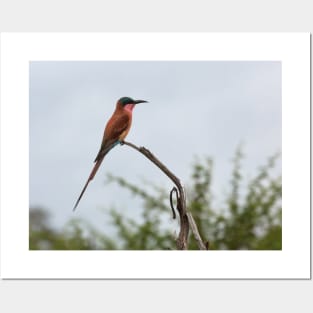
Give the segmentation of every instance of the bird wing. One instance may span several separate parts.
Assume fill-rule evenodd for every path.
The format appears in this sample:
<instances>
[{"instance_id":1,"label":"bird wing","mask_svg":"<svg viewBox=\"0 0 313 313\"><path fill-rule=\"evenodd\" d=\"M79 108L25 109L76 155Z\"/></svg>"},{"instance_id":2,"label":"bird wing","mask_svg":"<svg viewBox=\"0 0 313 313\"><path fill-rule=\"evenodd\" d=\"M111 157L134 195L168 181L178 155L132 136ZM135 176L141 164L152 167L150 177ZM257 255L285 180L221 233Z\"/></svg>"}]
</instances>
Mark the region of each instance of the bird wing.
<instances>
[{"instance_id":1,"label":"bird wing","mask_svg":"<svg viewBox=\"0 0 313 313\"><path fill-rule=\"evenodd\" d=\"M131 121L131 117L127 114L122 114L114 117L111 122L114 127L109 127L111 128L106 129L105 136L107 138L109 138L115 141L119 140L122 133L128 129L130 125Z\"/></svg>"},{"instance_id":2,"label":"bird wing","mask_svg":"<svg viewBox=\"0 0 313 313\"><path fill-rule=\"evenodd\" d=\"M131 121L130 117L127 115L117 115L109 121L104 133L104 137L99 151L94 162L98 161L101 157L103 157L117 144L120 137L123 132L127 131L130 125Z\"/></svg>"}]
</instances>

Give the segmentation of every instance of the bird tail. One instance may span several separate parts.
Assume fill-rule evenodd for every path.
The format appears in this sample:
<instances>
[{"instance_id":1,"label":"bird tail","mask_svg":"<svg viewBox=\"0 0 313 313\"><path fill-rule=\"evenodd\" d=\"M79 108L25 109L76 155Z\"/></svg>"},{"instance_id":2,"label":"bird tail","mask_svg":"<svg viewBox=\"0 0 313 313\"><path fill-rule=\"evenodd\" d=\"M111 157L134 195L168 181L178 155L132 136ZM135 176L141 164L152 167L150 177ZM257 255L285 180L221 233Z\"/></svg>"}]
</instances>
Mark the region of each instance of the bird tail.
<instances>
[{"instance_id":1,"label":"bird tail","mask_svg":"<svg viewBox=\"0 0 313 313\"><path fill-rule=\"evenodd\" d=\"M79 196L78 200L77 200L73 209L74 212L79 203L89 183L94 177L100 166L104 158L104 156L103 156L97 160L90 174L86 183Z\"/></svg>"},{"instance_id":2,"label":"bird tail","mask_svg":"<svg viewBox=\"0 0 313 313\"><path fill-rule=\"evenodd\" d=\"M100 166L105 156L115 145L119 143L119 141L117 141L105 148L101 148L95 160L95 164L84 187L80 195L79 196L78 200L77 200L73 209L74 212L79 203L87 187L90 182L94 177Z\"/></svg>"}]
</instances>

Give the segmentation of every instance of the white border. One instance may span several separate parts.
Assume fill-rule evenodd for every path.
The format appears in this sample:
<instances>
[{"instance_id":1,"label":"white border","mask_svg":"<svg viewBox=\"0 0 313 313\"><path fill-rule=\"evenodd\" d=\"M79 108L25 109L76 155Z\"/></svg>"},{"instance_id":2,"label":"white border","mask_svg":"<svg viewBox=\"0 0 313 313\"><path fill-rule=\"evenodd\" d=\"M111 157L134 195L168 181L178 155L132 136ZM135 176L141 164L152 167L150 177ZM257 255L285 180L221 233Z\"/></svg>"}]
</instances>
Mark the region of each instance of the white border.
<instances>
[{"instance_id":1,"label":"white border","mask_svg":"<svg viewBox=\"0 0 313 313\"><path fill-rule=\"evenodd\" d=\"M256 34L156 33L70 33L66 34L54 33L45 34L39 33L6 33L1 35L1 274L3 278L201 278L310 278L310 270L310 98L310 34L299 33L269 34L260 33ZM33 60L243 60L282 60L283 90L283 163L283 251L278 251L89 251L28 251L28 107L29 61Z\"/></svg>"}]
</instances>

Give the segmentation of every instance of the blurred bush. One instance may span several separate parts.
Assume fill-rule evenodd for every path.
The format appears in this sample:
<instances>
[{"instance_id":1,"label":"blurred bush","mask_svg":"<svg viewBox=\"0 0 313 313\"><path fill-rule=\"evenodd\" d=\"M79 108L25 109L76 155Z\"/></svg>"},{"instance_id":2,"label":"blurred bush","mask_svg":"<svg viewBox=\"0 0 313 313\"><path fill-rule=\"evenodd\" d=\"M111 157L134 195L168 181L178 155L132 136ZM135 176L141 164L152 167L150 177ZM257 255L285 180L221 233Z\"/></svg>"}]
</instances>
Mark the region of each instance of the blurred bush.
<instances>
[{"instance_id":1,"label":"blurred bush","mask_svg":"<svg viewBox=\"0 0 313 313\"><path fill-rule=\"evenodd\" d=\"M193 163L191 179L186 187L188 195L187 207L192 213L204 240L209 242L210 249L219 250L223 249L232 250L282 250L282 209L281 205L282 189L281 175L272 174L280 155L271 156L267 161L247 183L244 189L243 184L243 172L241 166L243 159L242 149L238 147L233 160L233 168L227 194L220 208L213 205L212 185L213 161L210 157L203 160L198 159ZM29 249L34 250L109 250L119 249L128 250L158 250L175 249L175 236L171 219L168 191L159 186L150 185L152 193L119 177L108 175L109 183L116 183L122 188L141 198L143 204L140 221L128 217L113 209L109 211L110 220L116 235L110 236L99 231L84 221L76 219L71 220L62 231L57 231L50 226L48 213L41 208L30 208L30 226ZM198 249L196 244L191 236L189 249Z\"/></svg>"}]
</instances>

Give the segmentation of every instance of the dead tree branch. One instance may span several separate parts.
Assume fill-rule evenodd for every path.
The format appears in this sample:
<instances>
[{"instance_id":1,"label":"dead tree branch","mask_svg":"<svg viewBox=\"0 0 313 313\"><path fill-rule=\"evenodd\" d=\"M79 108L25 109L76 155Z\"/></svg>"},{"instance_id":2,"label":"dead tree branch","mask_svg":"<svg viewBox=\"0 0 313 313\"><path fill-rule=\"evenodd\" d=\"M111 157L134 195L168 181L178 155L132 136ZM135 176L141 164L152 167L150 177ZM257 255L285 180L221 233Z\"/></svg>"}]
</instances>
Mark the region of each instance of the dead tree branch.
<instances>
[{"instance_id":1,"label":"dead tree branch","mask_svg":"<svg viewBox=\"0 0 313 313\"><path fill-rule=\"evenodd\" d=\"M138 147L132 143L124 141L120 143L131 147L141 153L159 168L166 176L170 178L175 185L170 193L170 203L174 220L176 217L173 199L173 193L176 197L176 210L178 211L180 218L180 230L179 235L176 241L178 251L179 250L188 250L188 241L189 229L191 229L200 250L207 250L207 247L202 240L200 235L196 224L193 218L191 213L187 211L186 204L186 194L183 186L179 178L172 173L166 166L147 149L144 147Z\"/></svg>"}]
</instances>

